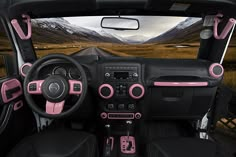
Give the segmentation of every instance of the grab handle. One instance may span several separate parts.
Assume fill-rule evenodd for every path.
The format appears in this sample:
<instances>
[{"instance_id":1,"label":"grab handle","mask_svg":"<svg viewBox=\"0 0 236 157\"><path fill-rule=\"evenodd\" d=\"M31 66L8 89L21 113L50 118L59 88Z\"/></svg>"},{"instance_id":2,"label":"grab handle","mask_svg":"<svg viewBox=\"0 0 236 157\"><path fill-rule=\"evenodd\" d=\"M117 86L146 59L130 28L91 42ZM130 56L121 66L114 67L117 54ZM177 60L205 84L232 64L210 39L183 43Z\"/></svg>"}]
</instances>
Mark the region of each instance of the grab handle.
<instances>
[{"instance_id":1,"label":"grab handle","mask_svg":"<svg viewBox=\"0 0 236 157\"><path fill-rule=\"evenodd\" d=\"M22 40L26 40L31 38L32 32L31 20L29 15L27 15L23 14L22 17L23 19L23 23L24 21L27 25L27 28L28 32L26 36L22 29L20 25L19 24L17 19L13 19L12 18L11 23L18 35Z\"/></svg>"},{"instance_id":2,"label":"grab handle","mask_svg":"<svg viewBox=\"0 0 236 157\"><path fill-rule=\"evenodd\" d=\"M214 37L219 40L221 39L225 39L228 34L232 28L236 23L236 20L234 18L230 18L228 22L223 30L219 36L218 33L218 26L220 22L223 22L221 21L223 20L219 19L223 17L223 14L217 14L215 18L214 19Z\"/></svg>"}]
</instances>

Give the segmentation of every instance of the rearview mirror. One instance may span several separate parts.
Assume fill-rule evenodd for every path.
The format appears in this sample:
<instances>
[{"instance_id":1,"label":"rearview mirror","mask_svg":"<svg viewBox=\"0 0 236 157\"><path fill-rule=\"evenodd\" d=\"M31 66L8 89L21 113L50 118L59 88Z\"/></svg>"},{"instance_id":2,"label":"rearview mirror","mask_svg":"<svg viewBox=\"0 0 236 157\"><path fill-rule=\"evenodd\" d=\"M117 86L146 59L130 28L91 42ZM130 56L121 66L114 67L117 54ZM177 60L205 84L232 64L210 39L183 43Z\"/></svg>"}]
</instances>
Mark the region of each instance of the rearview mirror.
<instances>
[{"instance_id":1,"label":"rearview mirror","mask_svg":"<svg viewBox=\"0 0 236 157\"><path fill-rule=\"evenodd\" d=\"M106 29L123 30L138 30L140 25L139 24L139 20L137 19L132 18L116 17L103 17L101 21L101 27Z\"/></svg>"}]
</instances>

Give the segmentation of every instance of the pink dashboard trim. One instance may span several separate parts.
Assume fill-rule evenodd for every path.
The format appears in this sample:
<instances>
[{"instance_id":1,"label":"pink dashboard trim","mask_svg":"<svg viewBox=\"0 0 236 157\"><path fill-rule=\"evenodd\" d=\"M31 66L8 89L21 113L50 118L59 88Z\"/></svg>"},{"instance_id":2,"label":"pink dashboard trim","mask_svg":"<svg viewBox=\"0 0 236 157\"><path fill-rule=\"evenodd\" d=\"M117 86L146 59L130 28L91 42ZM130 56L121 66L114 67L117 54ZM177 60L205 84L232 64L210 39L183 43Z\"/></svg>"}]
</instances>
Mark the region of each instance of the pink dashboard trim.
<instances>
[{"instance_id":1,"label":"pink dashboard trim","mask_svg":"<svg viewBox=\"0 0 236 157\"><path fill-rule=\"evenodd\" d=\"M217 78L221 77L224 73L224 69L222 65L218 63L214 63L210 65L209 69L209 73L213 78ZM222 70L222 72L218 75L216 75L213 71L213 70L215 66L220 66Z\"/></svg>"},{"instance_id":2,"label":"pink dashboard trim","mask_svg":"<svg viewBox=\"0 0 236 157\"><path fill-rule=\"evenodd\" d=\"M109 84L103 84L99 87L98 91L100 96L105 99L109 99L114 95L114 91L113 87ZM106 96L102 95L101 91L102 89L103 88L105 87L109 88L110 91L110 95Z\"/></svg>"},{"instance_id":3,"label":"pink dashboard trim","mask_svg":"<svg viewBox=\"0 0 236 157\"><path fill-rule=\"evenodd\" d=\"M64 101L57 103L47 101L46 104L46 113L54 115L56 114L60 114L62 111L64 107L65 99Z\"/></svg>"},{"instance_id":4,"label":"pink dashboard trim","mask_svg":"<svg viewBox=\"0 0 236 157\"><path fill-rule=\"evenodd\" d=\"M169 87L197 87L208 86L208 82L154 82L154 86L158 86Z\"/></svg>"},{"instance_id":5,"label":"pink dashboard trim","mask_svg":"<svg viewBox=\"0 0 236 157\"><path fill-rule=\"evenodd\" d=\"M145 89L144 89L143 85L139 84L133 84L129 89L129 95L134 99L139 99L143 97L145 93ZM137 88L137 87L141 89L142 91L142 93L138 96L133 95L133 89L136 88Z\"/></svg>"},{"instance_id":6,"label":"pink dashboard trim","mask_svg":"<svg viewBox=\"0 0 236 157\"><path fill-rule=\"evenodd\" d=\"M42 86L42 85L44 81L45 80L38 80L30 82L29 81L27 88L28 93L31 94L42 94L42 88L41 90ZM30 84L34 84L35 82L36 86L36 90L34 91L30 91L29 86L30 88Z\"/></svg>"},{"instance_id":7,"label":"pink dashboard trim","mask_svg":"<svg viewBox=\"0 0 236 157\"><path fill-rule=\"evenodd\" d=\"M136 153L136 149L135 138L132 136L127 137L129 136L121 136L120 139L120 148L122 153L127 154L132 154ZM127 150L128 145L129 147L129 142L133 143L132 144L132 148L131 146L130 150Z\"/></svg>"},{"instance_id":8,"label":"pink dashboard trim","mask_svg":"<svg viewBox=\"0 0 236 157\"><path fill-rule=\"evenodd\" d=\"M13 110L16 111L23 107L23 101L21 100L17 102L14 104Z\"/></svg>"},{"instance_id":9,"label":"pink dashboard trim","mask_svg":"<svg viewBox=\"0 0 236 157\"><path fill-rule=\"evenodd\" d=\"M134 119L134 113L108 113L108 119L118 120L121 119L119 120L124 119ZM118 115L124 115L131 116L127 118L128 117L112 117L115 116Z\"/></svg>"},{"instance_id":10,"label":"pink dashboard trim","mask_svg":"<svg viewBox=\"0 0 236 157\"><path fill-rule=\"evenodd\" d=\"M20 68L20 72L23 77L27 76L26 75L23 71L23 68L26 66L30 66L31 68L32 64L30 63L27 63L23 64Z\"/></svg>"},{"instance_id":11,"label":"pink dashboard trim","mask_svg":"<svg viewBox=\"0 0 236 157\"><path fill-rule=\"evenodd\" d=\"M22 95L23 92L22 89L21 83L16 79L12 79L7 81L6 81L2 83L1 91L2 99L4 103L7 103L17 98ZM20 90L14 93L12 93L12 97L8 99L6 93L7 91L18 87L20 88Z\"/></svg>"},{"instance_id":12,"label":"pink dashboard trim","mask_svg":"<svg viewBox=\"0 0 236 157\"><path fill-rule=\"evenodd\" d=\"M76 95L78 95L82 93L82 82L81 81L73 80L69 80L70 90L69 89L69 94ZM79 84L80 86L80 91L74 91L74 86L75 84Z\"/></svg>"}]
</instances>

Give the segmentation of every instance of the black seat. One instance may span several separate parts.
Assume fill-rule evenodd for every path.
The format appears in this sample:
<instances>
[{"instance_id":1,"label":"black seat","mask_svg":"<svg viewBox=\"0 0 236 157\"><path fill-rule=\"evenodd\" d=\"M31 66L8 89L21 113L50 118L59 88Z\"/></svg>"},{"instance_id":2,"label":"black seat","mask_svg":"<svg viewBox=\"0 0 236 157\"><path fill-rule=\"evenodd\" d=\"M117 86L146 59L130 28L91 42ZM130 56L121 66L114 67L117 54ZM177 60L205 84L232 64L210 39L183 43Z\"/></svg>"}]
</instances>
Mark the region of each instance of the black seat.
<instances>
[{"instance_id":1,"label":"black seat","mask_svg":"<svg viewBox=\"0 0 236 157\"><path fill-rule=\"evenodd\" d=\"M95 136L87 133L83 132L64 130L60 130L58 131L47 131L37 134L34 135L25 139L21 142L12 150L8 156L9 157L96 157L98 152L97 149L97 144Z\"/></svg>"},{"instance_id":2,"label":"black seat","mask_svg":"<svg viewBox=\"0 0 236 157\"><path fill-rule=\"evenodd\" d=\"M231 157L231 156L225 153L216 143L209 140L198 139L192 138L174 138L170 139L162 139L156 140L147 145L147 157Z\"/></svg>"}]
</instances>

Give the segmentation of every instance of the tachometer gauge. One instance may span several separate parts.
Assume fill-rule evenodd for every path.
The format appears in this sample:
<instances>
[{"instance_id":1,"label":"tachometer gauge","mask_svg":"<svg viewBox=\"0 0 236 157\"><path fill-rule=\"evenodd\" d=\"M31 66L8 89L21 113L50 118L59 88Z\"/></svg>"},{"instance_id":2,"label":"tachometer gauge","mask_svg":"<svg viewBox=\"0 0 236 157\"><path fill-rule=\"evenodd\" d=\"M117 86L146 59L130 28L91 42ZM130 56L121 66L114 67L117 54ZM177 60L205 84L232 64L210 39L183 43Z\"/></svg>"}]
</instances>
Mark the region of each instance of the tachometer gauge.
<instances>
[{"instance_id":1,"label":"tachometer gauge","mask_svg":"<svg viewBox=\"0 0 236 157\"><path fill-rule=\"evenodd\" d=\"M81 77L80 73L77 69L71 68L69 70L69 77L72 79L78 80L82 78Z\"/></svg>"},{"instance_id":2,"label":"tachometer gauge","mask_svg":"<svg viewBox=\"0 0 236 157\"><path fill-rule=\"evenodd\" d=\"M66 76L67 74L67 72L65 68L61 67L55 67L53 70L53 75L61 75Z\"/></svg>"}]
</instances>

